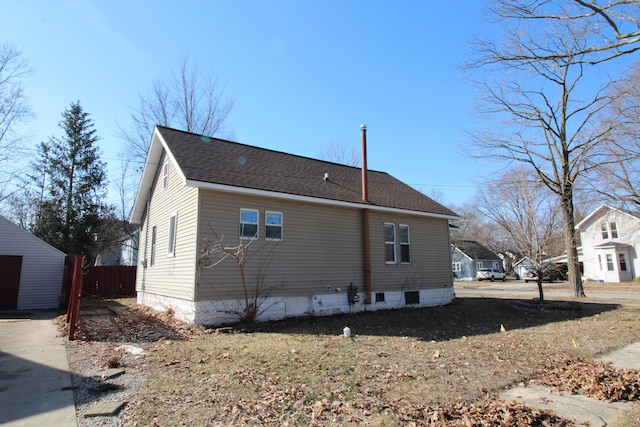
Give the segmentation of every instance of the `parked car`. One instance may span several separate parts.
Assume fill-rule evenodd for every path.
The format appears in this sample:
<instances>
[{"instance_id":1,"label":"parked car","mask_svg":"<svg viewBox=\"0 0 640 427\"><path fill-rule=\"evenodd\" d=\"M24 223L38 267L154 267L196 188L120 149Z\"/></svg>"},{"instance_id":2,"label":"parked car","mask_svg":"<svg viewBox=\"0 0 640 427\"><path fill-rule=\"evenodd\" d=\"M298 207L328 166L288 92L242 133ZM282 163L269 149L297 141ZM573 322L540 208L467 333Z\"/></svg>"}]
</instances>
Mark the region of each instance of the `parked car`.
<instances>
[{"instance_id":1,"label":"parked car","mask_svg":"<svg viewBox=\"0 0 640 427\"><path fill-rule=\"evenodd\" d=\"M541 281L551 283L557 280L565 280L566 276L566 267L549 264L542 267L543 276ZM522 275L525 282L533 281L537 282L538 278L536 268L528 268Z\"/></svg>"},{"instance_id":2,"label":"parked car","mask_svg":"<svg viewBox=\"0 0 640 427\"><path fill-rule=\"evenodd\" d=\"M499 280L506 281L506 274L498 270L490 268L482 268L477 271L476 277L478 281L487 280L493 281L497 279Z\"/></svg>"}]
</instances>

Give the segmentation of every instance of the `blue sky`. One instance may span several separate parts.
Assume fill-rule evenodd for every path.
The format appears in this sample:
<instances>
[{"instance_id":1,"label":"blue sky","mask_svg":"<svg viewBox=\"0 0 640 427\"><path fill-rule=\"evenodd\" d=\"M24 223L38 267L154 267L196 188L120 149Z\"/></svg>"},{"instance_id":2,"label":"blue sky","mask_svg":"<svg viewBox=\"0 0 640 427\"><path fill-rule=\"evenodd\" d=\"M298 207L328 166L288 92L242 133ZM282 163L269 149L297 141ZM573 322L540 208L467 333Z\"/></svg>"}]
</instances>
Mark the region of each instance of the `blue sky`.
<instances>
[{"instance_id":1,"label":"blue sky","mask_svg":"<svg viewBox=\"0 0 640 427\"><path fill-rule=\"evenodd\" d=\"M469 200L487 167L461 155L460 150L466 139L463 130L471 128L472 89L456 66L464 60L471 37L482 28L481 1L347 1L343 0L247 1L88 1L74 0L40 1L4 1L0 18L0 41L6 40L18 46L35 71L26 81L26 91L37 117L30 126L32 145L63 133L58 126L63 111L77 99L94 120L103 160L109 164L109 177L116 181L121 143L116 123L127 126L132 106L136 107L140 96L150 92L153 81L171 74L185 58L202 72L212 70L235 103L227 124L238 142L315 158L331 142L359 149L361 123L368 126L368 168L385 171L427 194L440 190L447 205L459 205Z\"/></svg>"}]
</instances>

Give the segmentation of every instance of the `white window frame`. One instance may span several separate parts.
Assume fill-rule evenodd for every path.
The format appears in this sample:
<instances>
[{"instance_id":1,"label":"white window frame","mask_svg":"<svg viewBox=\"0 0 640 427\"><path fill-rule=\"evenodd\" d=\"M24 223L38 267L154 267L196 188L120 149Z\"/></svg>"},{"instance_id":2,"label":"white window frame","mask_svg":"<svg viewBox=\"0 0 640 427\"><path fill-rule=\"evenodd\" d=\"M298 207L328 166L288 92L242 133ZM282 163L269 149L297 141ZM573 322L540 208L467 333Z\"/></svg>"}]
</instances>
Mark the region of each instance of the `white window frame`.
<instances>
[{"instance_id":1,"label":"white window frame","mask_svg":"<svg viewBox=\"0 0 640 427\"><path fill-rule=\"evenodd\" d=\"M616 222L610 222L609 225L610 234L612 239L617 239L618 237L617 225Z\"/></svg>"},{"instance_id":2,"label":"white window frame","mask_svg":"<svg viewBox=\"0 0 640 427\"><path fill-rule=\"evenodd\" d=\"M259 231L260 213L258 209L246 208L240 208L239 219L239 235L241 240L257 240L259 237ZM244 236L243 231L243 224L255 225L256 229L256 232L254 236ZM243 221L243 212L248 212L255 213L256 217L256 221L254 222Z\"/></svg>"},{"instance_id":3,"label":"white window frame","mask_svg":"<svg viewBox=\"0 0 640 427\"><path fill-rule=\"evenodd\" d=\"M401 264L409 265L412 261L411 246L410 227L406 224L399 224L398 228L399 234L397 239L399 243L400 247L400 260ZM408 248L408 261L403 261L403 252L402 250L403 246ZM407 233L407 242L402 242L402 229L406 229Z\"/></svg>"},{"instance_id":4,"label":"white window frame","mask_svg":"<svg viewBox=\"0 0 640 427\"><path fill-rule=\"evenodd\" d=\"M169 218L168 230L167 251L167 257L174 257L175 255L176 240L177 232L177 213L173 213Z\"/></svg>"},{"instance_id":5,"label":"white window frame","mask_svg":"<svg viewBox=\"0 0 640 427\"><path fill-rule=\"evenodd\" d=\"M460 272L461 270L461 262L452 262L452 271L455 272Z\"/></svg>"},{"instance_id":6,"label":"white window frame","mask_svg":"<svg viewBox=\"0 0 640 427\"><path fill-rule=\"evenodd\" d=\"M168 188L169 170L169 162L165 161L162 168L162 175L163 173L162 180L162 186L163 190Z\"/></svg>"},{"instance_id":7,"label":"white window frame","mask_svg":"<svg viewBox=\"0 0 640 427\"><path fill-rule=\"evenodd\" d=\"M606 255L607 271L615 271L615 264L613 254L608 253L604 255Z\"/></svg>"},{"instance_id":8,"label":"white window frame","mask_svg":"<svg viewBox=\"0 0 640 427\"><path fill-rule=\"evenodd\" d=\"M485 268L483 264L483 262L476 262L476 271L480 271L480 269Z\"/></svg>"},{"instance_id":9,"label":"white window frame","mask_svg":"<svg viewBox=\"0 0 640 427\"><path fill-rule=\"evenodd\" d=\"M152 268L155 264L155 260L157 245L157 226L153 226L152 228L151 247L150 261L150 265Z\"/></svg>"},{"instance_id":10,"label":"white window frame","mask_svg":"<svg viewBox=\"0 0 640 427\"><path fill-rule=\"evenodd\" d=\"M389 265L397 264L397 243L396 228L395 223L390 223L384 222L384 233L385 249L384 251L385 263ZM387 260L387 247L390 246L393 248L392 256L393 254L393 260ZM387 227L391 227L393 231L393 240L387 240Z\"/></svg>"},{"instance_id":11,"label":"white window frame","mask_svg":"<svg viewBox=\"0 0 640 427\"><path fill-rule=\"evenodd\" d=\"M497 262L494 261L492 264L492 266L493 270L497 271L501 271L499 264L501 263Z\"/></svg>"},{"instance_id":12,"label":"white window frame","mask_svg":"<svg viewBox=\"0 0 640 427\"><path fill-rule=\"evenodd\" d=\"M601 254L598 254L598 258L599 270L602 271L603 271L602 257Z\"/></svg>"},{"instance_id":13,"label":"white window frame","mask_svg":"<svg viewBox=\"0 0 640 427\"><path fill-rule=\"evenodd\" d=\"M282 241L283 239L284 226L283 221L283 213L276 211L265 211L265 215L264 219L265 225L265 241ZM276 227L280 229L280 237L276 238L268 237L268 231L266 231L270 228L276 228ZM280 219L280 224L268 224L268 219L269 215L279 215Z\"/></svg>"}]
</instances>

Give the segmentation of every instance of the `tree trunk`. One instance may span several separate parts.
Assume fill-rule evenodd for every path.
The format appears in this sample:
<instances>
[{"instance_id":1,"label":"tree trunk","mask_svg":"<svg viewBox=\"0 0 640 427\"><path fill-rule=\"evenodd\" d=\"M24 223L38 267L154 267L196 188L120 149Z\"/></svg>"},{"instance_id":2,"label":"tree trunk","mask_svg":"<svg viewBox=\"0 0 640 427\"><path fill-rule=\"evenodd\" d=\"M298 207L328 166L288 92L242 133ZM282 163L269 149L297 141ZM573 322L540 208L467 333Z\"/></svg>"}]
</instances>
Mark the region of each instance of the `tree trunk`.
<instances>
[{"instance_id":1,"label":"tree trunk","mask_svg":"<svg viewBox=\"0 0 640 427\"><path fill-rule=\"evenodd\" d=\"M562 196L562 203L563 225L567 255L568 277L570 284L571 293L575 297L581 298L586 296L583 287L577 249L577 233L575 228L574 209L571 185L567 185Z\"/></svg>"},{"instance_id":2,"label":"tree trunk","mask_svg":"<svg viewBox=\"0 0 640 427\"><path fill-rule=\"evenodd\" d=\"M544 302L544 298L542 282L542 277L539 273L537 283L538 286L539 296L540 303L542 303Z\"/></svg>"}]
</instances>

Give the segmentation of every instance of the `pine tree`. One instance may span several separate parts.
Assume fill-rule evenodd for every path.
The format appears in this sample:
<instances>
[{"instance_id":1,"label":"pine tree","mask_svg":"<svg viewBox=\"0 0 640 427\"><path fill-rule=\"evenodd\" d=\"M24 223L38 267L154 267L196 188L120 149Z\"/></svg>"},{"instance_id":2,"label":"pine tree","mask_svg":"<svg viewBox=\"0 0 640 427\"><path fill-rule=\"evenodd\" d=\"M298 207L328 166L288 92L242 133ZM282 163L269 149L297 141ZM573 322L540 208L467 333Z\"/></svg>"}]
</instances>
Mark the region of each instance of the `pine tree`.
<instances>
[{"instance_id":1,"label":"pine tree","mask_svg":"<svg viewBox=\"0 0 640 427\"><path fill-rule=\"evenodd\" d=\"M41 176L34 176L32 181L40 183L39 199L35 204L37 210L32 228L32 233L71 256L86 255L89 261L93 261L96 255L96 240L94 236L110 210L102 201L106 193L106 182L105 163L99 160L99 151L96 144L99 139L89 114L84 112L78 100L65 110L60 126L64 133L63 138L51 137L46 144L42 142L38 149L38 157L34 166L34 171Z\"/></svg>"}]
</instances>

